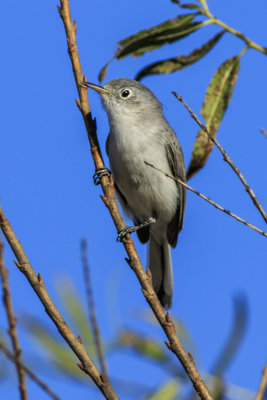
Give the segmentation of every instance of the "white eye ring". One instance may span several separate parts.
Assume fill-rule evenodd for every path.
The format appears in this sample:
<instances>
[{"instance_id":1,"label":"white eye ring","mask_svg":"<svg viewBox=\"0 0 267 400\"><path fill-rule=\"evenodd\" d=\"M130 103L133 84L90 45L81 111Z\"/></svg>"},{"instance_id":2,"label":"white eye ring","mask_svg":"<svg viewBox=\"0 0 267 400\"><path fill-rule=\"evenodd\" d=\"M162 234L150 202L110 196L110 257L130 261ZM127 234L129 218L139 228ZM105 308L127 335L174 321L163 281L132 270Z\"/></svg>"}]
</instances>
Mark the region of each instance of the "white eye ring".
<instances>
[{"instance_id":1,"label":"white eye ring","mask_svg":"<svg viewBox=\"0 0 267 400\"><path fill-rule=\"evenodd\" d=\"M131 91L128 89L123 89L121 93L120 92L120 97L123 99L129 98L131 94Z\"/></svg>"}]
</instances>

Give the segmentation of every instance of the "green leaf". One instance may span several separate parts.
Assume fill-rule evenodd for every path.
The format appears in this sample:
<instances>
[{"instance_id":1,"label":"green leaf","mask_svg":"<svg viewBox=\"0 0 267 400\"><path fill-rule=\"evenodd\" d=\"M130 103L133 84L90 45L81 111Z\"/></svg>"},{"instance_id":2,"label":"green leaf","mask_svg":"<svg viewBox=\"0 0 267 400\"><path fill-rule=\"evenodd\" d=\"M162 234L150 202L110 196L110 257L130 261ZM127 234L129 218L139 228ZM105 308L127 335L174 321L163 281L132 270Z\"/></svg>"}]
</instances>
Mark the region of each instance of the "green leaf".
<instances>
[{"instance_id":1,"label":"green leaf","mask_svg":"<svg viewBox=\"0 0 267 400\"><path fill-rule=\"evenodd\" d=\"M161 399L168 400L174 400L176 397L178 393L179 389L179 385L177 381L178 380L172 380L167 383L163 385L160 389L155 392L155 393L148 397L146 397L146 400L163 400Z\"/></svg>"},{"instance_id":2,"label":"green leaf","mask_svg":"<svg viewBox=\"0 0 267 400\"><path fill-rule=\"evenodd\" d=\"M156 361L167 361L168 359L167 354L166 356L166 351L159 343L152 339L136 333L131 331L124 331L119 334L117 340L117 344L121 347L127 347L148 358L152 359Z\"/></svg>"},{"instance_id":3,"label":"green leaf","mask_svg":"<svg viewBox=\"0 0 267 400\"><path fill-rule=\"evenodd\" d=\"M71 281L66 279L65 280L61 279L60 283L57 287L57 290L64 305L77 330L77 335L80 335L83 341L86 345L90 353L95 356L96 355L96 351L94 343L93 335L83 303L76 292Z\"/></svg>"},{"instance_id":4,"label":"green leaf","mask_svg":"<svg viewBox=\"0 0 267 400\"><path fill-rule=\"evenodd\" d=\"M191 14L181 15L176 18L170 19L152 28L143 30L119 42L118 45L121 46L116 52L116 56L119 60L131 54L135 56L143 55L146 51L151 51L158 48L167 43L171 43L179 40L187 36L199 28L204 22L193 22L194 18L200 13L193 13Z\"/></svg>"},{"instance_id":5,"label":"green leaf","mask_svg":"<svg viewBox=\"0 0 267 400\"><path fill-rule=\"evenodd\" d=\"M227 59L219 68L212 79L206 92L201 112L205 120L207 128L212 136L215 137L219 126L230 101L237 78L240 65L239 57L238 56ZM194 145L191 160L187 172L187 181L205 165L213 147L213 144L206 134L201 129L197 135Z\"/></svg>"},{"instance_id":6,"label":"green leaf","mask_svg":"<svg viewBox=\"0 0 267 400\"><path fill-rule=\"evenodd\" d=\"M201 10L201 7L194 3L182 3L178 0L170 0L174 3L177 4L180 8L193 9Z\"/></svg>"},{"instance_id":7,"label":"green leaf","mask_svg":"<svg viewBox=\"0 0 267 400\"><path fill-rule=\"evenodd\" d=\"M186 56L180 56L165 60L153 63L142 69L137 75L135 79L140 81L144 77L149 75L158 74L165 74L174 72L182 69L187 67L196 62L206 55L216 44L225 32L224 30L223 30L199 48L195 50Z\"/></svg>"},{"instance_id":8,"label":"green leaf","mask_svg":"<svg viewBox=\"0 0 267 400\"><path fill-rule=\"evenodd\" d=\"M47 328L43 323L39 321L35 318L28 316L25 319L27 329L42 346L49 355L50 358L57 367L67 373L76 376L81 376L81 373L77 367L77 359L73 352L69 348L62 340L60 336L54 333Z\"/></svg>"}]
</instances>

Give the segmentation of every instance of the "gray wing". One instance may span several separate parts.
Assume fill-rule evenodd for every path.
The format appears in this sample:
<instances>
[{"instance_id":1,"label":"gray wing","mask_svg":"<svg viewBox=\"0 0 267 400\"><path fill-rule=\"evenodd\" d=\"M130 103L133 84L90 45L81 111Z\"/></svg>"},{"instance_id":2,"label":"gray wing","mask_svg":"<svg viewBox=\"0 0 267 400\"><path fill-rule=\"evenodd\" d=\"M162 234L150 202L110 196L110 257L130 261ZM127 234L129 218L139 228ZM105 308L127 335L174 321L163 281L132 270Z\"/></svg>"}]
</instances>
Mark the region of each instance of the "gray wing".
<instances>
[{"instance_id":1,"label":"gray wing","mask_svg":"<svg viewBox=\"0 0 267 400\"><path fill-rule=\"evenodd\" d=\"M186 188L177 182L178 198L177 210L173 218L169 224L167 228L167 237L169 244L173 247L177 245L178 234L181 230L183 225L186 201ZM167 157L169 162L170 168L174 177L178 178L185 182L186 182L186 178L183 152L179 143L173 131L173 133L169 136L170 142L166 146Z\"/></svg>"},{"instance_id":2,"label":"gray wing","mask_svg":"<svg viewBox=\"0 0 267 400\"><path fill-rule=\"evenodd\" d=\"M123 194L122 193L116 181L114 181L115 191L118 199L124 211L130 208L129 207L127 200ZM145 243L149 240L150 232L149 226L140 229L136 232L141 243ZM109 136L110 138L109 134L106 141L106 152L109 157ZM133 215L133 219L135 226L139 225L141 223L137 218L137 217ZM133 214L132 211L131 214Z\"/></svg>"}]
</instances>

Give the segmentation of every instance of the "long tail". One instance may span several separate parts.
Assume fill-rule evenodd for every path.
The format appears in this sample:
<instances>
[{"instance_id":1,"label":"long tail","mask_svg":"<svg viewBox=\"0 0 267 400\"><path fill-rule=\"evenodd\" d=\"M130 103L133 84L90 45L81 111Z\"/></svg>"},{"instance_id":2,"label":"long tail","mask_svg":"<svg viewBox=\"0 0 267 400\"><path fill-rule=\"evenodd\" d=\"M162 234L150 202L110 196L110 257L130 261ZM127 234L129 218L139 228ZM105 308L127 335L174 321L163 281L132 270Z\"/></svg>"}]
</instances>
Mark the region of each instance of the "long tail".
<instances>
[{"instance_id":1,"label":"long tail","mask_svg":"<svg viewBox=\"0 0 267 400\"><path fill-rule=\"evenodd\" d=\"M148 248L147 266L150 270L152 275L152 281L154 289L163 307L170 308L172 303L173 283L172 261L171 260L170 247L167 241L162 245L158 243L151 233Z\"/></svg>"}]
</instances>

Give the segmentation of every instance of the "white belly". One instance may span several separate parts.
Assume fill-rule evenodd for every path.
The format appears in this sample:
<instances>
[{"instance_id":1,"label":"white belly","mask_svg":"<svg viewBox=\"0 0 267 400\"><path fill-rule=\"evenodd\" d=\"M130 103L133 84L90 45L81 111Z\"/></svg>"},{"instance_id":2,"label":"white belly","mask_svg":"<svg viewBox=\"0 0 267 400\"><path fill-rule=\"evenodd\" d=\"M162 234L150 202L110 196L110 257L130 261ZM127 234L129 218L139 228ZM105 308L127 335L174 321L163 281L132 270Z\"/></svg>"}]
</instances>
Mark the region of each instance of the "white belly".
<instances>
[{"instance_id":1,"label":"white belly","mask_svg":"<svg viewBox=\"0 0 267 400\"><path fill-rule=\"evenodd\" d=\"M144 222L151 217L157 218L157 223L153 225L152 230L164 229L163 235L165 236L166 229L168 224L175 214L178 203L178 193L176 183L171 179L149 166L145 165L144 160L167 172L171 173L166 153L164 138L148 137L144 135L140 136L140 132L135 132L132 127L128 135L114 135L111 130L109 145L109 155L110 165L115 181L126 200L130 209L129 211L137 217L140 222Z\"/></svg>"}]
</instances>

